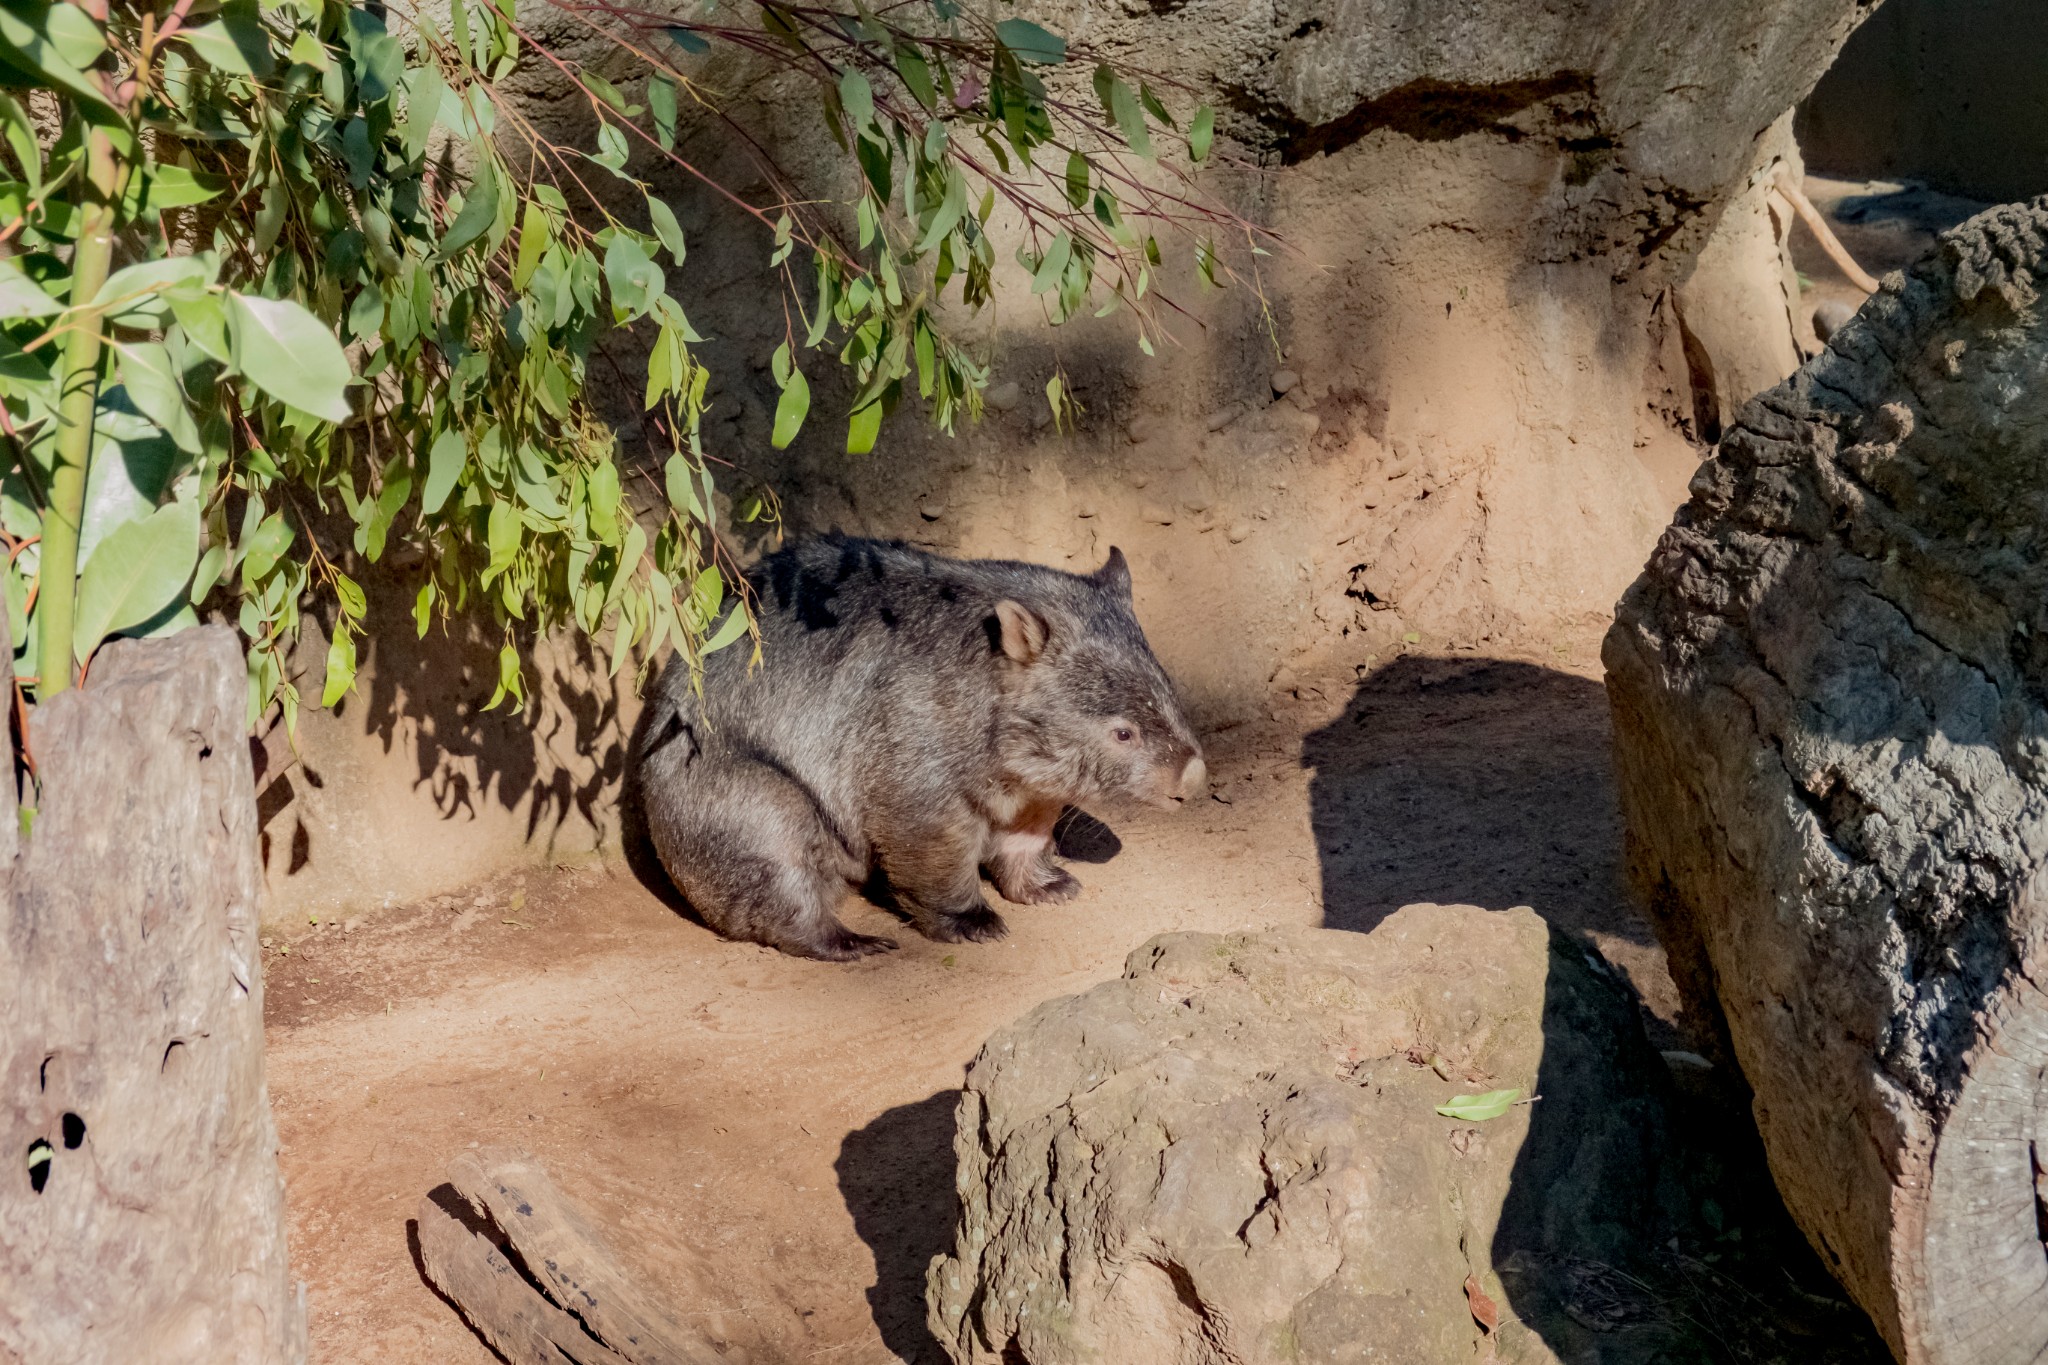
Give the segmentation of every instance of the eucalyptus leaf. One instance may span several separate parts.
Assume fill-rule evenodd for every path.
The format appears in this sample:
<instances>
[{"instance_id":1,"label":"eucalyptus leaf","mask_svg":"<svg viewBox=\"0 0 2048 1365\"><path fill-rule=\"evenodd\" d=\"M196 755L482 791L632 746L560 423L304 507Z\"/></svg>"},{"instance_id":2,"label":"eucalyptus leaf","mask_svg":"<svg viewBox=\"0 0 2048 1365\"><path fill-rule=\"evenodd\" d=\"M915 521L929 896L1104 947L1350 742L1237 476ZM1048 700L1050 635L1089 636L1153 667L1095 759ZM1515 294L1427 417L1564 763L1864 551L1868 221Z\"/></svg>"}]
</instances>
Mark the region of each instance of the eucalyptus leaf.
<instances>
[{"instance_id":1,"label":"eucalyptus leaf","mask_svg":"<svg viewBox=\"0 0 2048 1365\"><path fill-rule=\"evenodd\" d=\"M1524 1093L1518 1088L1507 1088L1476 1095L1461 1095L1453 1098L1449 1103L1435 1107L1435 1112L1442 1116L1471 1122L1487 1121L1503 1116Z\"/></svg>"},{"instance_id":2,"label":"eucalyptus leaf","mask_svg":"<svg viewBox=\"0 0 2048 1365\"><path fill-rule=\"evenodd\" d=\"M106 637L140 625L180 601L198 558L199 510L196 503L175 503L159 509L143 519L118 526L100 542L80 574L75 607L74 647L78 661L86 661Z\"/></svg>"},{"instance_id":3,"label":"eucalyptus leaf","mask_svg":"<svg viewBox=\"0 0 2048 1365\"><path fill-rule=\"evenodd\" d=\"M288 299L272 299L231 292L228 307L235 368L269 396L326 421L347 421L352 414L345 392L351 375L345 354L334 334L300 304Z\"/></svg>"}]
</instances>

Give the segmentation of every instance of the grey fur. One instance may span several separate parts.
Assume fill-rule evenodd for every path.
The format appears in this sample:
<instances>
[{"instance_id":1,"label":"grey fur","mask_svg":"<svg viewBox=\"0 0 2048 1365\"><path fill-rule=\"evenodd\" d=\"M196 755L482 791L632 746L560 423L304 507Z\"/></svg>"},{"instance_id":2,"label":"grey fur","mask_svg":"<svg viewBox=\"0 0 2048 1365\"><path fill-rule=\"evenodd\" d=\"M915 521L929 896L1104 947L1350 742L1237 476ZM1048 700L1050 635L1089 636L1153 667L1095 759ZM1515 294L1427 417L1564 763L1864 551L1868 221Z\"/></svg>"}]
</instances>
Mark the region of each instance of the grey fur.
<instances>
[{"instance_id":1,"label":"grey fur","mask_svg":"<svg viewBox=\"0 0 2048 1365\"><path fill-rule=\"evenodd\" d=\"M1071 899L1080 884L1052 860L1051 827L1066 805L1131 801L1167 806L1207 786L1199 745L1171 684L1150 650L1132 608L1128 568L1120 551L1089 577L1014 561L955 561L886 542L832 536L787 547L749 571L763 637L763 666L749 671L744 649L728 648L707 661L702 699L693 694L683 660L670 662L635 731L628 783L649 840L677 889L717 932L805 956L844 961L896 945L847 930L834 913L846 890L878 874L919 931L939 941L992 940L1007 931L979 884L984 868L1007 898L1022 903Z\"/></svg>"}]
</instances>

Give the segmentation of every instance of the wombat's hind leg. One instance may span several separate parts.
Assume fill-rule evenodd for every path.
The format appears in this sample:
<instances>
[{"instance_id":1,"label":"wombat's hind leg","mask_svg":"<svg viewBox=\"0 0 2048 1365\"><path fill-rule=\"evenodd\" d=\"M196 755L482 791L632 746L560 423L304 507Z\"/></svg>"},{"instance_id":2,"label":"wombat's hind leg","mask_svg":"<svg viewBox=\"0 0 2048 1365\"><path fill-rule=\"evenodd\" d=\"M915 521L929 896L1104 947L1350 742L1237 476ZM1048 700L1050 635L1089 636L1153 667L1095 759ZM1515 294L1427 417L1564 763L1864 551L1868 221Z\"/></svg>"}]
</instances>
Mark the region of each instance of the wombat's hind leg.
<instances>
[{"instance_id":1,"label":"wombat's hind leg","mask_svg":"<svg viewBox=\"0 0 2048 1365\"><path fill-rule=\"evenodd\" d=\"M859 867L805 789L776 769L749 759L724 759L710 772L702 761L691 775L690 799L676 803L648 802L648 830L667 870L691 905L723 936L767 944L794 956L845 962L897 947L894 940L855 933L838 920L835 909L847 892L849 871Z\"/></svg>"},{"instance_id":2,"label":"wombat's hind leg","mask_svg":"<svg viewBox=\"0 0 2048 1365\"><path fill-rule=\"evenodd\" d=\"M1008 934L1006 923L984 900L980 879L980 852L986 829L963 810L892 831L892 842L880 850L882 867L893 893L918 929L928 937L941 942L991 942Z\"/></svg>"}]
</instances>

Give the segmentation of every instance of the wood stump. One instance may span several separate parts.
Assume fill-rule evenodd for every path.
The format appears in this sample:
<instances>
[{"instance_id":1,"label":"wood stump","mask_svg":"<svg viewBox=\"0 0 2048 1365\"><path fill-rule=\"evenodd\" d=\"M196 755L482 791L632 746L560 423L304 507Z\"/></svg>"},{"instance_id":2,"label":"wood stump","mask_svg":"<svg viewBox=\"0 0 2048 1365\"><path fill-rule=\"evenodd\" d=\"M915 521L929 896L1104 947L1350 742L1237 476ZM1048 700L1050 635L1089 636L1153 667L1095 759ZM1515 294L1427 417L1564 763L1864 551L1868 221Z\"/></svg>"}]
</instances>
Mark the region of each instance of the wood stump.
<instances>
[{"instance_id":1,"label":"wood stump","mask_svg":"<svg viewBox=\"0 0 2048 1365\"><path fill-rule=\"evenodd\" d=\"M208 626L158 641L113 642L94 660L88 688L65 693L35 711L30 739L41 777L40 803L27 837L19 839L13 781L0 782L0 1361L30 1365L270 1365L302 1361L306 1351L304 1295L289 1280L276 1138L264 1084L255 805L245 715L247 684L241 648L230 630Z\"/></svg>"},{"instance_id":2,"label":"wood stump","mask_svg":"<svg viewBox=\"0 0 2048 1365\"><path fill-rule=\"evenodd\" d=\"M1953 231L1914 269L1893 276L1813 363L1745 408L1620 608L1604 649L1632 877L1650 909L1691 1012L1741 1068L1775 1176L1791 1212L1903 1361L1950 1365L2029 1363L2048 1351L2047 1177L2048 975L2048 336L2040 291L2048 284L2048 200L1992 210Z\"/></svg>"}]
</instances>

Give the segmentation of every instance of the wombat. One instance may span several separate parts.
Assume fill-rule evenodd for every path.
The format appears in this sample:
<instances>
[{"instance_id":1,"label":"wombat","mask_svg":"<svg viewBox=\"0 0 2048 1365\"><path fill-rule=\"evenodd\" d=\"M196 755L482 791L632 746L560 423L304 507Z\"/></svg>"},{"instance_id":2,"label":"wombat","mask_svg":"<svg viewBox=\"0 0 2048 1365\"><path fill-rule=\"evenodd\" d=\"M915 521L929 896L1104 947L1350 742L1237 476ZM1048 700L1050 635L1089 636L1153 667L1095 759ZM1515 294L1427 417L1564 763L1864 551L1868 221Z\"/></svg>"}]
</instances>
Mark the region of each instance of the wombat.
<instances>
[{"instance_id":1,"label":"wombat","mask_svg":"<svg viewBox=\"0 0 2048 1365\"><path fill-rule=\"evenodd\" d=\"M849 888L880 878L915 927L936 941L997 940L1007 927L982 896L981 871L1015 903L1068 901L1081 884L1053 860L1053 826L1069 804L1130 800L1166 807L1206 790L1206 766L1187 717L1134 616L1128 565L1118 549L1090 576L1020 562L952 560L888 542L831 536L786 547L747 572L762 633L762 667L749 669L745 649L730 648L707 659L701 699L693 692L685 660L671 660L635 729L628 780L655 853L686 900L723 936L766 943L794 955L845 962L897 944L848 930L834 912Z\"/></svg>"}]
</instances>

